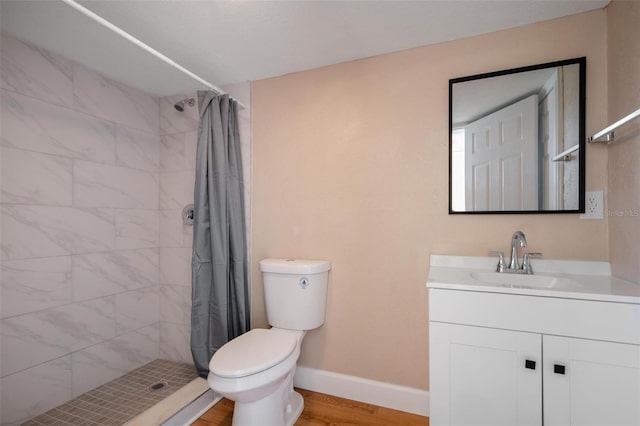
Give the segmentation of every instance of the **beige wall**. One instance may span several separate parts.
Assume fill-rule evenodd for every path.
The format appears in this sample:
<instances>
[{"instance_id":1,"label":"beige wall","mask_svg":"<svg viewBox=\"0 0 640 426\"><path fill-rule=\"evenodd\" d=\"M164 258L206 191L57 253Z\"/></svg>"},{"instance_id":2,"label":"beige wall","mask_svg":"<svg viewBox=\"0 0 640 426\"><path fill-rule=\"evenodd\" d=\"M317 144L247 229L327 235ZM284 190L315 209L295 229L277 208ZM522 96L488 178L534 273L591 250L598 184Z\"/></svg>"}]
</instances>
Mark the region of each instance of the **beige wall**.
<instances>
[{"instance_id":1,"label":"beige wall","mask_svg":"<svg viewBox=\"0 0 640 426\"><path fill-rule=\"evenodd\" d=\"M606 125L606 13L602 10L454 42L424 47L255 82L252 87L253 145L253 326L265 326L262 281L256 262L265 256L330 259L332 266L326 325L306 335L300 365L423 389L428 389L428 303L425 285L430 254L486 255L488 250L507 250L512 232L519 228L527 234L530 250L543 252L547 258L608 260L607 220L580 220L577 215L448 215L448 79L455 77L581 56L587 56L587 134ZM587 147L587 189L606 188L606 150Z\"/></svg>"},{"instance_id":2,"label":"beige wall","mask_svg":"<svg viewBox=\"0 0 640 426\"><path fill-rule=\"evenodd\" d=\"M614 275L640 284L640 120L636 120L616 131L616 142L608 147L608 200L610 244L610 254ZM609 122L614 122L640 107L640 1L614 1L607 7L608 29L608 111Z\"/></svg>"}]
</instances>

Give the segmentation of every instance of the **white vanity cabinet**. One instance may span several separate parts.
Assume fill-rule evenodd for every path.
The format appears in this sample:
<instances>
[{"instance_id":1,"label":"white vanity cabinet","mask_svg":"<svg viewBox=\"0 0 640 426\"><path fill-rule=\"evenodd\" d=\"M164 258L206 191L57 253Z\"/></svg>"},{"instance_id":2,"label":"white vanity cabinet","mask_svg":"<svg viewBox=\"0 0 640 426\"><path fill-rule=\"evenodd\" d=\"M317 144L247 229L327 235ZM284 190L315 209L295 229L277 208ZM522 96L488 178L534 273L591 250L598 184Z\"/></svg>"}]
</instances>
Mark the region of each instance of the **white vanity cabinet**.
<instances>
[{"instance_id":1,"label":"white vanity cabinet","mask_svg":"<svg viewBox=\"0 0 640 426\"><path fill-rule=\"evenodd\" d=\"M539 334L435 322L430 321L430 425L490 425L497 426L540 425L542 410L542 382L541 378L542 340ZM524 366L528 359L530 368Z\"/></svg>"},{"instance_id":2,"label":"white vanity cabinet","mask_svg":"<svg viewBox=\"0 0 640 426\"><path fill-rule=\"evenodd\" d=\"M474 287L469 281L460 285L447 283L442 268L429 277L430 353L430 426L457 425L517 426L522 425L566 426L572 425L640 426L640 297L606 297L602 300L584 294L574 297L567 293L548 291L491 287L484 285Z\"/></svg>"},{"instance_id":3,"label":"white vanity cabinet","mask_svg":"<svg viewBox=\"0 0 640 426\"><path fill-rule=\"evenodd\" d=\"M636 345L544 335L543 340L543 401L545 426L585 425L640 426L640 345ZM557 366L564 367L564 374L557 374Z\"/></svg>"}]
</instances>

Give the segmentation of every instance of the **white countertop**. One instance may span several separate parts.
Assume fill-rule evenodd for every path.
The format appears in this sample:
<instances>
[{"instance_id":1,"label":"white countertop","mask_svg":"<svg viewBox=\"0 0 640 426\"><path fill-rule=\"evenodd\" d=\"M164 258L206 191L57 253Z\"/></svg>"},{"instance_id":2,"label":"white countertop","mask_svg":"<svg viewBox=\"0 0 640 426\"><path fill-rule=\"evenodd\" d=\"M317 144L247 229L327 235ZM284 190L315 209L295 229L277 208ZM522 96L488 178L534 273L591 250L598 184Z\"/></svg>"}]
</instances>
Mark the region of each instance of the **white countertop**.
<instances>
[{"instance_id":1,"label":"white countertop","mask_svg":"<svg viewBox=\"0 0 640 426\"><path fill-rule=\"evenodd\" d=\"M467 291L474 291L589 300L636 304L640 305L640 285L611 276L610 267L608 262L535 259L531 261L534 273L532 276L503 273L495 273L498 258L488 257L478 257L431 255L427 287ZM540 287L527 285L527 279L537 280L549 279L549 285ZM506 285L507 281L514 285Z\"/></svg>"}]
</instances>

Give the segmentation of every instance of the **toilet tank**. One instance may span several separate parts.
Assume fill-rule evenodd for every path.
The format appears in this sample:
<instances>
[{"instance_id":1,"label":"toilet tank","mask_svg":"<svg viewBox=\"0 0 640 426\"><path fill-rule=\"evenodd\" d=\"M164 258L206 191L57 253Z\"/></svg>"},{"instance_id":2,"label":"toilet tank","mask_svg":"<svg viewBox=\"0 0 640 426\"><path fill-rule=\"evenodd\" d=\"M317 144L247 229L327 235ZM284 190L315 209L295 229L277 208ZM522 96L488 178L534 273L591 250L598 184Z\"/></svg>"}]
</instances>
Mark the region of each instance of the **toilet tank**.
<instances>
[{"instance_id":1,"label":"toilet tank","mask_svg":"<svg viewBox=\"0 0 640 426\"><path fill-rule=\"evenodd\" d=\"M295 330L310 330L321 326L325 322L328 278L328 274L331 267L329 261L317 260L285 259L265 259L259 262L263 276L265 301L268 323L274 327Z\"/></svg>"}]
</instances>

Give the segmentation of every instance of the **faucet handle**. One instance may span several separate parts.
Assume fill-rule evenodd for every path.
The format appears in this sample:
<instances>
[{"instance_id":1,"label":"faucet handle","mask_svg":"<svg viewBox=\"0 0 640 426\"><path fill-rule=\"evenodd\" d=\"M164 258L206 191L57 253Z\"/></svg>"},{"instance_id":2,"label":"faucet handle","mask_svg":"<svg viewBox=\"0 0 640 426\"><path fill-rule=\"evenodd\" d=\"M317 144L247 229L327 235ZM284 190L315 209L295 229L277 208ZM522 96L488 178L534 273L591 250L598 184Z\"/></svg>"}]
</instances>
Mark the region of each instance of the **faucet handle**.
<instances>
[{"instance_id":1,"label":"faucet handle","mask_svg":"<svg viewBox=\"0 0 640 426\"><path fill-rule=\"evenodd\" d=\"M506 264L504 256L504 253L501 251L489 251L489 255L492 256L497 256L499 257L498 262L496 269L497 272L504 272L506 268Z\"/></svg>"},{"instance_id":2,"label":"faucet handle","mask_svg":"<svg viewBox=\"0 0 640 426\"><path fill-rule=\"evenodd\" d=\"M540 256L544 255L540 252L528 252L523 254L523 263L522 268L525 272L527 274L533 274L533 271L530 260L530 257L535 256Z\"/></svg>"}]
</instances>

